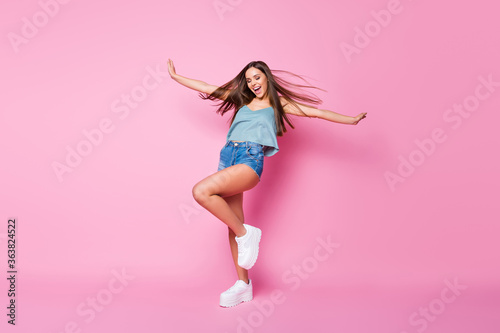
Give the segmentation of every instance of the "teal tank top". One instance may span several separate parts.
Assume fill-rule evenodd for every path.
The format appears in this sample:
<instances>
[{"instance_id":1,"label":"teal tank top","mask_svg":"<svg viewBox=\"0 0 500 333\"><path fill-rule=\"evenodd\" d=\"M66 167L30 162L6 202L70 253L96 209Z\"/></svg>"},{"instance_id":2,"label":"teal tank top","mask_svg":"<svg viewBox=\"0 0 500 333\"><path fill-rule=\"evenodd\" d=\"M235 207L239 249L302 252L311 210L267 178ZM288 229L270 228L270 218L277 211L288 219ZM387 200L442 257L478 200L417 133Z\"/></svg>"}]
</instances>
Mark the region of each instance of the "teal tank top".
<instances>
[{"instance_id":1,"label":"teal tank top","mask_svg":"<svg viewBox=\"0 0 500 333\"><path fill-rule=\"evenodd\" d=\"M249 141L258 143L264 145L264 156L271 156L277 153L279 149L277 139L277 129L275 120L274 109L270 107L254 111L251 110L248 106L244 105L237 111L236 115L227 135L226 141L234 140L237 141Z\"/></svg>"}]
</instances>

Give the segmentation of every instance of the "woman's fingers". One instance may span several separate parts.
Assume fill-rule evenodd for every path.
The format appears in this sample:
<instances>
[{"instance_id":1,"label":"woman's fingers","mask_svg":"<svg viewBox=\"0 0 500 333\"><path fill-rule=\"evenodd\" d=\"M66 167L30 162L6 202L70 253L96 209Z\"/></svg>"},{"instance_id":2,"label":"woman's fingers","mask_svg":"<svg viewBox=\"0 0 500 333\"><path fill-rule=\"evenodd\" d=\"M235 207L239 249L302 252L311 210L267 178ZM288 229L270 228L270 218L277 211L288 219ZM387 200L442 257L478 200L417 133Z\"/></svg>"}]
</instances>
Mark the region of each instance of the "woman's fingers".
<instances>
[{"instance_id":1,"label":"woman's fingers","mask_svg":"<svg viewBox=\"0 0 500 333\"><path fill-rule=\"evenodd\" d=\"M363 113L359 114L357 117L356 115L356 121L355 119L354 125L355 125L361 120L365 118L367 113Z\"/></svg>"},{"instance_id":2,"label":"woman's fingers","mask_svg":"<svg viewBox=\"0 0 500 333\"><path fill-rule=\"evenodd\" d=\"M174 75L175 75L175 68L172 60L170 59L168 59L168 69L171 76Z\"/></svg>"}]
</instances>

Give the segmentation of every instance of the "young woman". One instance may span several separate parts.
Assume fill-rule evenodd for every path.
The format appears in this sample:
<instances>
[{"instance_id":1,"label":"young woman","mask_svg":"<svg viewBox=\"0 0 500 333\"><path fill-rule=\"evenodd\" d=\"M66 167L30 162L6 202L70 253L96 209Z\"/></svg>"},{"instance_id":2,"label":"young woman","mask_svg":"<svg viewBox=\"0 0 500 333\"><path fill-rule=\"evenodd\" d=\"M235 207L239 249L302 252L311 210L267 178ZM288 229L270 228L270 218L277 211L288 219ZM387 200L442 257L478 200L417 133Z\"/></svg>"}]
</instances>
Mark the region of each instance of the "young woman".
<instances>
[{"instance_id":1,"label":"young woman","mask_svg":"<svg viewBox=\"0 0 500 333\"><path fill-rule=\"evenodd\" d=\"M253 61L246 65L234 79L219 87L197 80L187 78L177 74L172 60L168 59L169 74L173 80L191 89L199 91L202 99L221 100L217 113L223 114L231 109L234 110L225 146L221 149L218 171L198 182L193 188L193 196L198 203L228 226L230 247L238 278L235 284L220 295L220 306L230 307L253 299L252 281L248 277L248 271L255 263L258 255L261 230L245 223L242 206L243 192L250 190L259 183L263 169L264 156L272 156L278 152L277 136L282 136L286 130L284 121L294 128L287 115L305 116L322 119L338 123L356 125L367 113L361 113L355 117L346 116L326 110L319 109L309 104L320 104L321 100L308 94L295 92L292 88L317 88L312 86L291 83L276 75L276 73L286 73L303 80L300 76L285 71L271 70L263 61Z\"/></svg>"}]
</instances>

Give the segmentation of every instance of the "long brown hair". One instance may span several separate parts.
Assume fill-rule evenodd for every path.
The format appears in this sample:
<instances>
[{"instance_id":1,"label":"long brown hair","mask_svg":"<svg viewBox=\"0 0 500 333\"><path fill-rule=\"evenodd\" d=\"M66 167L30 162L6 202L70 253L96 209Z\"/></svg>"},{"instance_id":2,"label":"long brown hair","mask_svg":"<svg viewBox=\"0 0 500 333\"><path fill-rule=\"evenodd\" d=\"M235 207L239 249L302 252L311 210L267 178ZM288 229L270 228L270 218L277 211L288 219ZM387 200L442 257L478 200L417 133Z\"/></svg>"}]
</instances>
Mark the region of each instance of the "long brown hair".
<instances>
[{"instance_id":1,"label":"long brown hair","mask_svg":"<svg viewBox=\"0 0 500 333\"><path fill-rule=\"evenodd\" d=\"M222 115L231 109L235 109L231 121L232 124L238 110L243 106L251 102L255 96L248 86L246 80L246 71L250 68L255 67L264 73L268 81L268 96L275 113L275 119L278 136L282 136L285 131L286 133L285 121L289 124L291 128L295 128L285 112L280 102L280 96L283 96L287 102L293 104L299 111L300 109L296 102L299 101L309 106L315 107L307 104L321 104L322 100L310 93L299 93L292 90L294 88L312 88L325 91L325 90L312 86L304 79L300 76L284 70L270 70L267 64L262 61L252 61L246 65L236 77L218 88L210 94L204 93L198 95L203 99L210 99L208 100L223 99L216 112ZM298 84L287 81L275 74L277 73L285 73L300 79L309 85ZM230 90L229 95L224 99L222 98Z\"/></svg>"}]
</instances>

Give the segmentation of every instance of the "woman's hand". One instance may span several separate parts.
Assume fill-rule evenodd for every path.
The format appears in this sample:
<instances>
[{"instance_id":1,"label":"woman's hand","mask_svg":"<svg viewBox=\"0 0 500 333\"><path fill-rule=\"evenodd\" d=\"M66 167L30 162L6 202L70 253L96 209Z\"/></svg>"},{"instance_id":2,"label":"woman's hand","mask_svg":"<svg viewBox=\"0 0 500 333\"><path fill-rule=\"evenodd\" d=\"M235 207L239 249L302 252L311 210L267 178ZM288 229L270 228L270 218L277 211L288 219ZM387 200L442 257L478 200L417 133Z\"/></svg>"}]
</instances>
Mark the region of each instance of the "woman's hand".
<instances>
[{"instance_id":1,"label":"woman's hand","mask_svg":"<svg viewBox=\"0 0 500 333\"><path fill-rule=\"evenodd\" d=\"M172 78L174 78L176 74L175 68L172 60L170 59L168 59L168 70L171 77Z\"/></svg>"},{"instance_id":2,"label":"woman's hand","mask_svg":"<svg viewBox=\"0 0 500 333\"><path fill-rule=\"evenodd\" d=\"M355 125L361 120L365 118L367 113L360 113L358 116L354 117L353 123L351 124Z\"/></svg>"},{"instance_id":3,"label":"woman's hand","mask_svg":"<svg viewBox=\"0 0 500 333\"><path fill-rule=\"evenodd\" d=\"M178 74L177 74L172 60L168 58L167 64L168 62L168 71L172 79L178 83L189 88L208 95L212 94L215 90L219 88L218 86L210 85L203 81L194 79L191 79ZM227 94L221 97L220 99L225 99L229 93L228 91Z\"/></svg>"}]
</instances>

